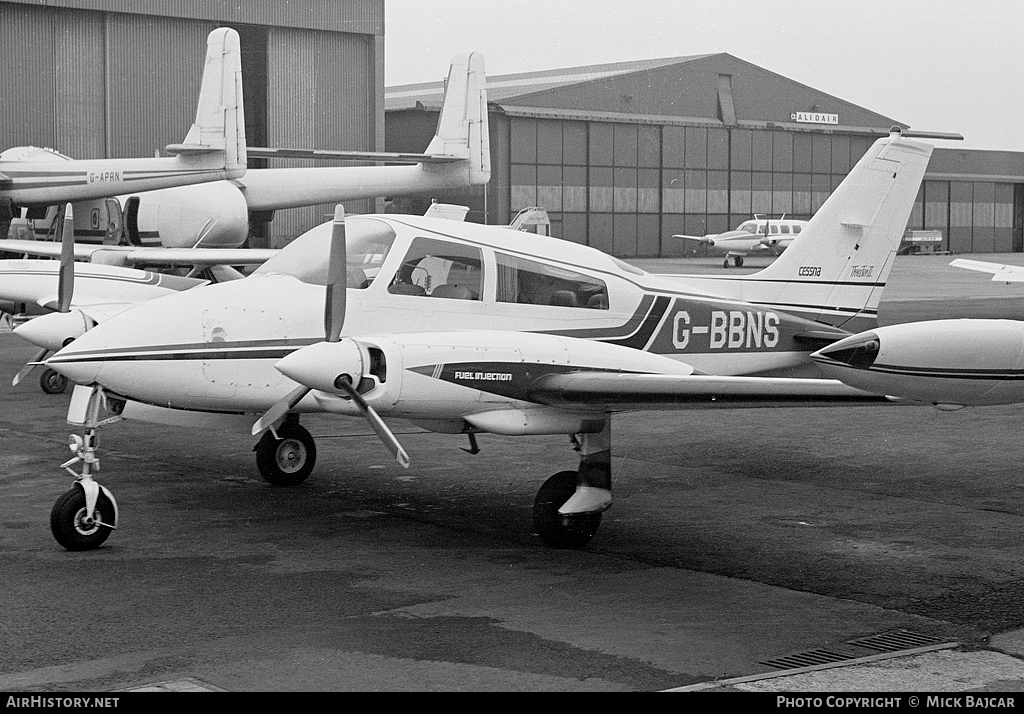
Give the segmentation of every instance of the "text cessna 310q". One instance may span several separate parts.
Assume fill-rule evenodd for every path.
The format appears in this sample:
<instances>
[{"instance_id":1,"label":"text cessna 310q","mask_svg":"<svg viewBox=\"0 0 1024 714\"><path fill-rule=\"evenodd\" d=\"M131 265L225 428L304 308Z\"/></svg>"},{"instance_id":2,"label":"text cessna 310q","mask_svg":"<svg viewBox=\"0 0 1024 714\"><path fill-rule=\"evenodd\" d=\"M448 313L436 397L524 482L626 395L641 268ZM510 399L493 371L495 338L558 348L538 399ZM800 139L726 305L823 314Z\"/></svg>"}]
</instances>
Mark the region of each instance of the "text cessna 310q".
<instances>
[{"instance_id":1,"label":"text cessna 310q","mask_svg":"<svg viewBox=\"0 0 1024 714\"><path fill-rule=\"evenodd\" d=\"M135 306L96 326L46 361L76 383L67 421L83 427L84 435L72 435L75 458L63 465L77 480L51 511L51 527L59 543L72 550L98 547L117 523L117 506L110 491L93 480L96 429L115 417L185 425L193 414L207 424L253 414L258 470L272 484L293 484L305 480L315 465L315 443L299 422L301 412L326 412L366 418L403 467L411 459L380 417L399 417L436 432L470 435L481 433L570 435L579 453L578 467L554 475L540 488L534 506L534 525L546 544L582 548L597 530L602 512L611 505L611 415L616 412L651 409L885 402L820 375L808 357L812 350L875 324L877 306L933 147L905 139L896 130L874 144L787 251L767 269L745 276L654 276L583 245L496 227L395 214L341 217L307 232L245 279L201 287Z\"/></svg>"}]
</instances>

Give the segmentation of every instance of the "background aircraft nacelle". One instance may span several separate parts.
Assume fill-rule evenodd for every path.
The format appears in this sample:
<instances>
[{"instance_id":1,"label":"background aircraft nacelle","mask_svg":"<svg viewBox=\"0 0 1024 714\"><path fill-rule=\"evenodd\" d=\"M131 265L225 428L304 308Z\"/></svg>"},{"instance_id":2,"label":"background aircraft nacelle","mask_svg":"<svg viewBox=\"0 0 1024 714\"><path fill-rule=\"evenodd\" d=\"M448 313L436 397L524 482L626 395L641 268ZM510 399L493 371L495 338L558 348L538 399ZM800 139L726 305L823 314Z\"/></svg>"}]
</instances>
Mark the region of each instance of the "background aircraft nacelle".
<instances>
[{"instance_id":1,"label":"background aircraft nacelle","mask_svg":"<svg viewBox=\"0 0 1024 714\"><path fill-rule=\"evenodd\" d=\"M973 320L957 319L932 321L885 326L841 340L811 355L826 375L870 392L934 404L942 408L954 409L959 407L1015 403L1024 400L1024 322L1009 320Z\"/></svg>"},{"instance_id":2,"label":"background aircraft nacelle","mask_svg":"<svg viewBox=\"0 0 1024 714\"><path fill-rule=\"evenodd\" d=\"M245 242L248 231L248 207L240 190L227 180L74 203L75 236L80 242L114 245L120 244L177 248L207 247L218 248L237 248ZM50 239L58 232L54 224L60 212L55 205L46 209L43 215L33 210L27 218L13 220L9 236L16 239Z\"/></svg>"},{"instance_id":3,"label":"background aircraft nacelle","mask_svg":"<svg viewBox=\"0 0 1024 714\"><path fill-rule=\"evenodd\" d=\"M577 433L603 426L603 411L599 408L568 411L531 402L531 389L542 377L592 371L689 375L693 370L690 366L662 356L615 345L542 334L478 331L470 332L414 333L395 338L342 339L341 343L323 343L299 350L277 364L290 377L318 390L311 395L321 409L358 416L356 406L331 385L342 372L357 379L364 398L381 415L407 418L435 431L458 432L468 429L511 435ZM353 349L356 344L361 352L362 369L353 376Z\"/></svg>"}]
</instances>

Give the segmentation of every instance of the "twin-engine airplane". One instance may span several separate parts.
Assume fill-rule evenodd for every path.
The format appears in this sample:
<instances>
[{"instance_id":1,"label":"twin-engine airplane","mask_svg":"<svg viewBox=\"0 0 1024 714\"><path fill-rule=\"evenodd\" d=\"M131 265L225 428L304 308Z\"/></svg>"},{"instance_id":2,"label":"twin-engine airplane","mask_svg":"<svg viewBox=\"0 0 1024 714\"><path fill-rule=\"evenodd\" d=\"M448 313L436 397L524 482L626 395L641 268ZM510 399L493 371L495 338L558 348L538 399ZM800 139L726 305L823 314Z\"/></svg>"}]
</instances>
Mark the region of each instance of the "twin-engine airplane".
<instances>
[{"instance_id":1,"label":"twin-engine airplane","mask_svg":"<svg viewBox=\"0 0 1024 714\"><path fill-rule=\"evenodd\" d=\"M776 256L786 249L807 225L807 221L791 219L764 219L756 217L739 225L735 230L702 236L673 235L673 238L680 239L694 250L710 256L722 254L725 258L722 266L728 269L730 257L736 267L742 267L746 256L751 255L765 255Z\"/></svg>"},{"instance_id":2,"label":"twin-engine airplane","mask_svg":"<svg viewBox=\"0 0 1024 714\"><path fill-rule=\"evenodd\" d=\"M797 376L820 375L809 358L810 351L875 324L878 303L933 147L904 139L896 130L871 148L782 256L756 275L655 277L587 246L503 228L394 214L335 218L301 236L245 279L200 287L137 305L95 326L45 362L77 383L67 419L85 430L72 438L76 457L63 465L77 482L53 507L50 526L58 542L70 549L94 549L106 539L119 518L112 493L93 479L96 430L110 418L140 419L167 424L253 424L259 472L272 484L295 484L309 477L317 455L314 440L299 422L301 413L324 412L366 418L403 467L411 459L381 417L399 417L436 432L468 435L473 452L477 434L569 434L579 453L578 467L557 473L540 488L534 506L534 526L546 544L580 548L591 539L611 502L611 416L630 410L886 402L833 380Z\"/></svg>"},{"instance_id":3,"label":"twin-engine airplane","mask_svg":"<svg viewBox=\"0 0 1024 714\"><path fill-rule=\"evenodd\" d=\"M943 411L953 411L969 406L989 406L1024 402L1024 322L1006 319L975 319L971 318L916 322L880 327L843 339L811 355L825 374L861 389L897 399L930 404ZM993 274L992 281L1024 282L1024 268L958 258L950 265Z\"/></svg>"},{"instance_id":4,"label":"twin-engine airplane","mask_svg":"<svg viewBox=\"0 0 1024 714\"><path fill-rule=\"evenodd\" d=\"M182 143L169 145L165 149L172 157L74 160L50 149L19 147L9 149L0 154L0 238L6 237L10 221L22 207L43 207L73 201L104 199L126 193L183 186L244 177L247 162L239 39L236 31L220 27L208 36L205 64L195 120Z\"/></svg>"},{"instance_id":5,"label":"twin-engine airplane","mask_svg":"<svg viewBox=\"0 0 1024 714\"><path fill-rule=\"evenodd\" d=\"M377 162L389 165L251 169L233 180L140 193L119 193L115 198L75 205L75 235L84 242L75 248L76 259L125 266L177 264L208 265L214 262L238 265L260 263L268 256L240 249L248 237L250 212L270 213L277 210L362 199L441 190L486 184L490 176L490 154L484 60L480 53L464 53L453 57L436 133L423 154L401 153L247 148L248 157L327 159L341 161ZM56 256L61 250L55 242L14 239L0 242L0 251L22 254ZM50 232L55 220L55 208L47 218L34 224L44 235ZM232 253L210 253L209 249L239 249Z\"/></svg>"}]
</instances>

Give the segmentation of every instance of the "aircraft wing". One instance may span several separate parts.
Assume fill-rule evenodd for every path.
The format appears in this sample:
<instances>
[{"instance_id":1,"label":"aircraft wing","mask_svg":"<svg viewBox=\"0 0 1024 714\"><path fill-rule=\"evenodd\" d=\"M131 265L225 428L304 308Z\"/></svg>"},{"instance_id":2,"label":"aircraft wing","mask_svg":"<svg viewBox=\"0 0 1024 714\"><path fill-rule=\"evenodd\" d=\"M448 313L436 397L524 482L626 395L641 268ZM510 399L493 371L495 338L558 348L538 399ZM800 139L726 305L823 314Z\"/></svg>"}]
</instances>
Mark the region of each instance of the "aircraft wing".
<instances>
[{"instance_id":1,"label":"aircraft wing","mask_svg":"<svg viewBox=\"0 0 1024 714\"><path fill-rule=\"evenodd\" d=\"M707 236L694 236L683 234L675 234L670 237L677 239L696 242L702 244L709 243L713 243L713 237L709 235Z\"/></svg>"},{"instance_id":2,"label":"aircraft wing","mask_svg":"<svg viewBox=\"0 0 1024 714\"><path fill-rule=\"evenodd\" d=\"M132 248L125 251L127 263L133 265L183 265L202 266L225 265L261 265L279 252L275 249L219 248Z\"/></svg>"},{"instance_id":3,"label":"aircraft wing","mask_svg":"<svg viewBox=\"0 0 1024 714\"><path fill-rule=\"evenodd\" d=\"M709 407L731 408L809 406L821 406L830 404L885 403L885 398L850 387L837 380L698 375L630 374L603 372L579 372L564 374L551 374L540 378L531 386L530 399L553 406L582 405L604 405L615 411L654 409Z\"/></svg>"},{"instance_id":4,"label":"aircraft wing","mask_svg":"<svg viewBox=\"0 0 1024 714\"><path fill-rule=\"evenodd\" d=\"M217 265L261 265L278 252L274 249L168 248L75 244L74 246L75 261L93 262L140 266L154 265L212 266ZM44 257L59 258L61 253L61 244L56 242L8 239L0 241L0 252L6 252Z\"/></svg>"},{"instance_id":5,"label":"aircraft wing","mask_svg":"<svg viewBox=\"0 0 1024 714\"><path fill-rule=\"evenodd\" d=\"M1020 266L1007 265L967 259L955 259L949 264L952 266L980 272L984 272L991 273L993 276L991 280L1001 282L1024 282L1024 267Z\"/></svg>"},{"instance_id":6,"label":"aircraft wing","mask_svg":"<svg viewBox=\"0 0 1024 714\"><path fill-rule=\"evenodd\" d=\"M382 152L317 150L304 150L300 149L247 147L247 153L249 157L272 159L305 159L350 162L378 162L416 164L421 163L448 163L467 160L465 157L442 154L425 154Z\"/></svg>"},{"instance_id":7,"label":"aircraft wing","mask_svg":"<svg viewBox=\"0 0 1024 714\"><path fill-rule=\"evenodd\" d=\"M13 239L2 239L0 243L0 252L35 256L61 258L61 242ZM110 246L74 244L74 260L87 261L95 251Z\"/></svg>"}]
</instances>

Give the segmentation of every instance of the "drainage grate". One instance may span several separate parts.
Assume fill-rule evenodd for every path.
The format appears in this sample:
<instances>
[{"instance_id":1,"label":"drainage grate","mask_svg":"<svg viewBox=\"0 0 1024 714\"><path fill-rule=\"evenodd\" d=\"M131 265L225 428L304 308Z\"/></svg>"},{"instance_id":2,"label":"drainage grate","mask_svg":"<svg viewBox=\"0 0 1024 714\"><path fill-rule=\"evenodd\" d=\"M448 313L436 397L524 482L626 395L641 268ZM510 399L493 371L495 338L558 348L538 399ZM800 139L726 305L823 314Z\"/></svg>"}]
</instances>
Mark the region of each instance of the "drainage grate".
<instances>
[{"instance_id":1,"label":"drainage grate","mask_svg":"<svg viewBox=\"0 0 1024 714\"><path fill-rule=\"evenodd\" d=\"M853 655L836 652L826 649L820 648L792 654L762 662L762 664L779 669L793 669L837 662L853 658Z\"/></svg>"},{"instance_id":2,"label":"drainage grate","mask_svg":"<svg viewBox=\"0 0 1024 714\"><path fill-rule=\"evenodd\" d=\"M896 630L875 635L856 640L850 640L848 644L881 652L889 652L933 645L944 641L940 638L906 630Z\"/></svg>"},{"instance_id":3,"label":"drainage grate","mask_svg":"<svg viewBox=\"0 0 1024 714\"><path fill-rule=\"evenodd\" d=\"M862 650L878 653L889 653L936 645L945 641L940 638L906 630L895 630L845 642L834 649L818 648L782 656L777 658L759 662L764 665L778 669L793 669L831 664L866 657L867 653Z\"/></svg>"}]
</instances>

